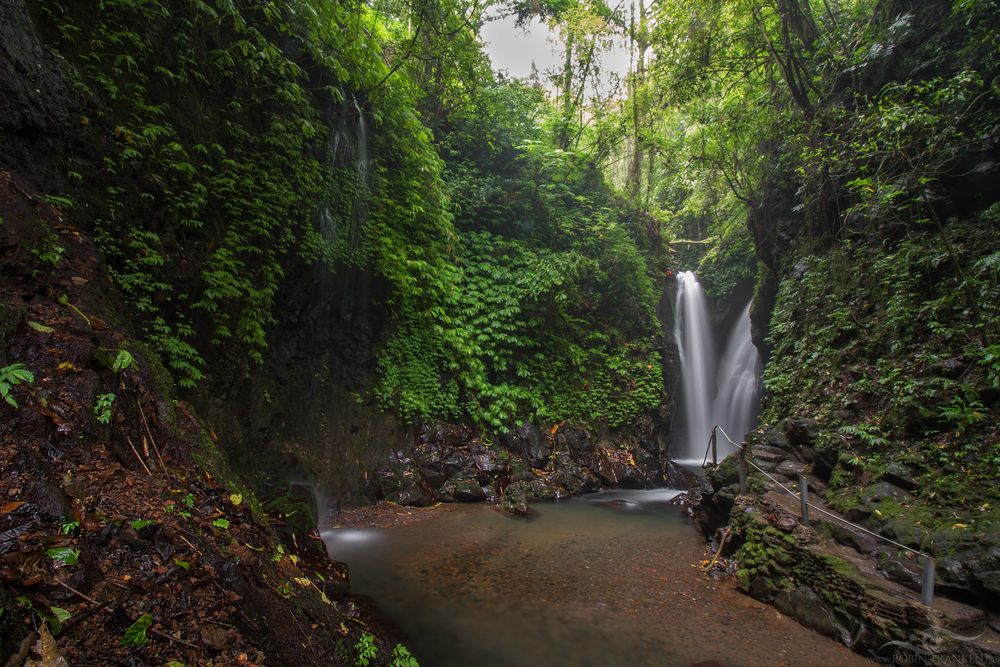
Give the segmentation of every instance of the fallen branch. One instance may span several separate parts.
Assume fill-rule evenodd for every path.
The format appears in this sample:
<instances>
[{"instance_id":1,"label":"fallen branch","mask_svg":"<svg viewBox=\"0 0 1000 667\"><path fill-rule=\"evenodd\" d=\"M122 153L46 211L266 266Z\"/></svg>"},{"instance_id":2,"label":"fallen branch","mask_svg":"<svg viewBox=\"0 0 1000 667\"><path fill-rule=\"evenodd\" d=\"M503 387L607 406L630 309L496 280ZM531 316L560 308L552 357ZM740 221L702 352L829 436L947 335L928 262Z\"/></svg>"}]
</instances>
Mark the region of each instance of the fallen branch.
<instances>
[{"instance_id":1,"label":"fallen branch","mask_svg":"<svg viewBox=\"0 0 1000 667\"><path fill-rule=\"evenodd\" d=\"M140 415L145 429L164 474L169 476L158 447L150 429L140 401L137 396L136 400Z\"/></svg>"},{"instance_id":2,"label":"fallen branch","mask_svg":"<svg viewBox=\"0 0 1000 667\"><path fill-rule=\"evenodd\" d=\"M723 549L731 534L730 528L726 527L725 529L717 551L711 560L701 571L705 572L709 571L715 564L720 556Z\"/></svg>"},{"instance_id":3,"label":"fallen branch","mask_svg":"<svg viewBox=\"0 0 1000 667\"><path fill-rule=\"evenodd\" d=\"M151 627L147 630L153 634L166 640L186 646L193 649L198 650L200 647L192 643L173 636ZM102 604L93 598L62 582L57 580L56 583L86 601L100 608L105 608L107 603ZM129 618L134 623L138 618Z\"/></svg>"},{"instance_id":4,"label":"fallen branch","mask_svg":"<svg viewBox=\"0 0 1000 667\"><path fill-rule=\"evenodd\" d=\"M129 436L125 434L126 439L137 459L150 477L152 473L139 454L137 449L136 449Z\"/></svg>"}]
</instances>

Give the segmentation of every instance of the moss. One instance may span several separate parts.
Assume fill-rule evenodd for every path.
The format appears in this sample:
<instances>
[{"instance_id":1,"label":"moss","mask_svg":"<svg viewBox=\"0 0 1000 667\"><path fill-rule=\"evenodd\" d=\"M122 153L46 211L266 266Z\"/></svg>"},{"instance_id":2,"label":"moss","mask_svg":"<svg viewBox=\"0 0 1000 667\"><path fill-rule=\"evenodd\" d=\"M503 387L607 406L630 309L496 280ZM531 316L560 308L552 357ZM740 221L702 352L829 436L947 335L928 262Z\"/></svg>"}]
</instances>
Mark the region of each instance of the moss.
<instances>
[{"instance_id":1,"label":"moss","mask_svg":"<svg viewBox=\"0 0 1000 667\"><path fill-rule=\"evenodd\" d=\"M25 306L15 307L4 300L0 300L0 364L5 364L6 360L5 355L8 343L21 324L27 309Z\"/></svg>"},{"instance_id":2,"label":"moss","mask_svg":"<svg viewBox=\"0 0 1000 667\"><path fill-rule=\"evenodd\" d=\"M254 522L265 528L269 526L263 506L253 489L242 481L240 477L234 472L223 454L216 445L207 430L203 429L197 446L192 448L192 458L199 469L204 470L217 479L228 491L239 495L250 510Z\"/></svg>"}]
</instances>

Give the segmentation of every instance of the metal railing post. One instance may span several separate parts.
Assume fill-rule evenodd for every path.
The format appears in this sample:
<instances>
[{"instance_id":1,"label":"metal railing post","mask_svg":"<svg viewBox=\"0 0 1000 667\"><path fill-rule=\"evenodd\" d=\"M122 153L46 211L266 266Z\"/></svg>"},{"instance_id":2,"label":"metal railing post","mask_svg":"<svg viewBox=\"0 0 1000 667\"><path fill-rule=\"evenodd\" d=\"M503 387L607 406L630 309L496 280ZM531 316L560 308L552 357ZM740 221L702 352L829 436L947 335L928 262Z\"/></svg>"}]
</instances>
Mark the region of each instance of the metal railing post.
<instances>
[{"instance_id":1,"label":"metal railing post","mask_svg":"<svg viewBox=\"0 0 1000 667\"><path fill-rule=\"evenodd\" d=\"M739 491L740 495L745 495L747 492L747 471L746 450L746 446L745 444L740 447L739 454L738 464L739 474Z\"/></svg>"},{"instance_id":2,"label":"metal railing post","mask_svg":"<svg viewBox=\"0 0 1000 667\"><path fill-rule=\"evenodd\" d=\"M714 426L712 430L710 441L713 465L718 466L717 447L717 430L718 426Z\"/></svg>"},{"instance_id":3,"label":"metal railing post","mask_svg":"<svg viewBox=\"0 0 1000 667\"><path fill-rule=\"evenodd\" d=\"M934 594L936 562L931 556L925 556L922 581L921 596L921 602L928 607L932 605Z\"/></svg>"},{"instance_id":4,"label":"metal railing post","mask_svg":"<svg viewBox=\"0 0 1000 667\"><path fill-rule=\"evenodd\" d=\"M805 475L799 475L799 485L801 509L801 517L800 521L803 526L809 526L808 487L807 479Z\"/></svg>"}]
</instances>

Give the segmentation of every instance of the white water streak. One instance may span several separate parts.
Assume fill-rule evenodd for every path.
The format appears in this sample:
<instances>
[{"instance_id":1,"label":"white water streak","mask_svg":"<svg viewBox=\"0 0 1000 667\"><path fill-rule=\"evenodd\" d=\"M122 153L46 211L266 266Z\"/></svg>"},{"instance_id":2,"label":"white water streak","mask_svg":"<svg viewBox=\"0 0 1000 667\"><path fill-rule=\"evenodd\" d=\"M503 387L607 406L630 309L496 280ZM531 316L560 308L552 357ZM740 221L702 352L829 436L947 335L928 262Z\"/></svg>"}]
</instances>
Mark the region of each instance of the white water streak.
<instances>
[{"instance_id":1,"label":"white water streak","mask_svg":"<svg viewBox=\"0 0 1000 667\"><path fill-rule=\"evenodd\" d=\"M681 401L682 413L674 429L674 454L677 459L702 461L712 426L718 424L734 437L742 439L753 426L758 407L760 367L759 355L751 340L749 306L745 308L729 336L716 374L716 350L713 333L709 323L705 298L694 272L678 273L678 286L675 305L675 339L679 352L681 372ZM734 449L724 438L718 438L720 458Z\"/></svg>"}]
</instances>

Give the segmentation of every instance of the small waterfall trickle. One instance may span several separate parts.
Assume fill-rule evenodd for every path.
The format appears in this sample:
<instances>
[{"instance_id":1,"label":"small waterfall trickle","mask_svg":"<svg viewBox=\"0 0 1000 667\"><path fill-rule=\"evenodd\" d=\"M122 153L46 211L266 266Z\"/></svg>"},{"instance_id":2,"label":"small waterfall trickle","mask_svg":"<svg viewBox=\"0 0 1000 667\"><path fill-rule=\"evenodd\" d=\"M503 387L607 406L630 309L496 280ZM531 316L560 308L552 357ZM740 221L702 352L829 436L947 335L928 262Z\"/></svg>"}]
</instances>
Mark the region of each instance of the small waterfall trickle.
<instances>
[{"instance_id":1,"label":"small waterfall trickle","mask_svg":"<svg viewBox=\"0 0 1000 667\"><path fill-rule=\"evenodd\" d=\"M675 337L680 359L681 414L673 429L674 457L681 462L700 465L704 456L712 426L718 424L738 443L753 426L758 407L760 368L759 354L752 342L750 327L750 303L743 311L726 340L726 345L716 373L716 348L707 313L707 305L702 289L692 271L679 273L675 309ZM718 441L719 456L730 454L735 448L720 434Z\"/></svg>"},{"instance_id":2,"label":"small waterfall trickle","mask_svg":"<svg viewBox=\"0 0 1000 667\"><path fill-rule=\"evenodd\" d=\"M353 104L358 116L356 143L357 147L356 164L356 185L355 196L352 208L352 218L348 241L348 246L352 251L357 247L359 231L368 212L369 178L369 172L371 160L370 153L370 142L366 115L359 103L357 97L353 97Z\"/></svg>"}]
</instances>

